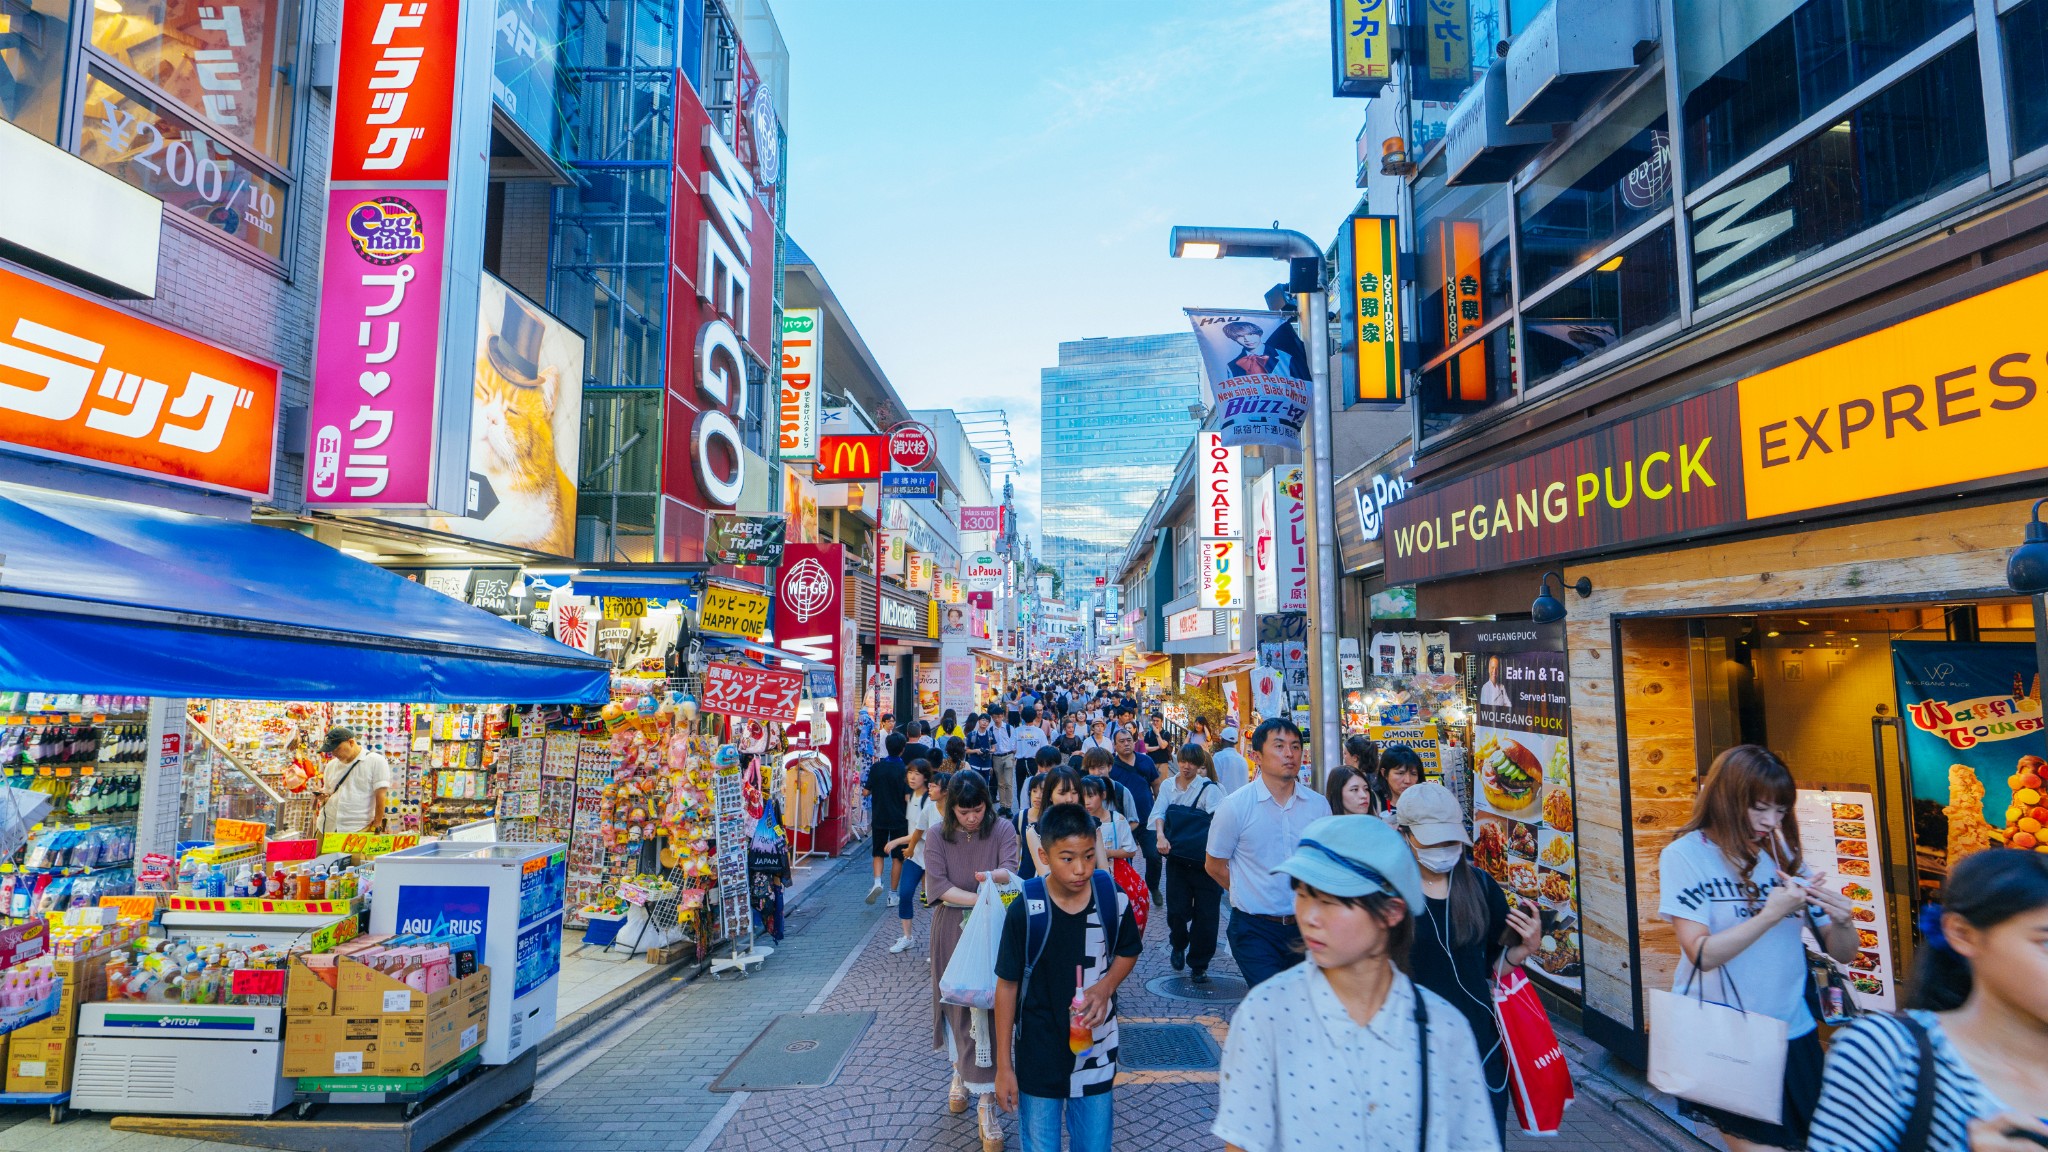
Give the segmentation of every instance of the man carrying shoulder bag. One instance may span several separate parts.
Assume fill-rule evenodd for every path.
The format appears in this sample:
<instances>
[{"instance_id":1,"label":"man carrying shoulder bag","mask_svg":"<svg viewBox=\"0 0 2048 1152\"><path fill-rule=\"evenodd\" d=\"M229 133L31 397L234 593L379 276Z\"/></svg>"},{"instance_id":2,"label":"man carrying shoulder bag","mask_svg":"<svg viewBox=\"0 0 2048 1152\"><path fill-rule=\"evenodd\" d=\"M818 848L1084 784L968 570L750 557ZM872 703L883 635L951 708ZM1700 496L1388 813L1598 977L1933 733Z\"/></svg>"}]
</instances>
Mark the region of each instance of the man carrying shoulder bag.
<instances>
[{"instance_id":1,"label":"man carrying shoulder bag","mask_svg":"<svg viewBox=\"0 0 2048 1152\"><path fill-rule=\"evenodd\" d=\"M1206 853L1212 815L1225 794L1202 747L1191 744L1181 748L1173 764L1175 770L1160 783L1149 823L1155 833L1157 849L1165 861L1165 891L1173 970L1189 969L1192 983L1204 984L1218 943L1222 886L1206 872Z\"/></svg>"}]
</instances>

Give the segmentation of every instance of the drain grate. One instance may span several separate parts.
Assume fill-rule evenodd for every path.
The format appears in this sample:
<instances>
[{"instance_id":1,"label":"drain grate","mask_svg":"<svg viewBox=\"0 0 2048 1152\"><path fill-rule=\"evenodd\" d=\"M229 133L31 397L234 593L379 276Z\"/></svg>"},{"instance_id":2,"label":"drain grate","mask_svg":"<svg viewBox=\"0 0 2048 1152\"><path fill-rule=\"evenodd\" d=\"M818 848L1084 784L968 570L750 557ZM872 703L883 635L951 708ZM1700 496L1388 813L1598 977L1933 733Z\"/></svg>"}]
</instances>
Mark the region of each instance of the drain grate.
<instances>
[{"instance_id":1,"label":"drain grate","mask_svg":"<svg viewBox=\"0 0 2048 1152\"><path fill-rule=\"evenodd\" d=\"M712 1085L710 1091L719 1092L812 1088L831 1084L874 1018L873 1012L849 1013L789 1013L777 1016Z\"/></svg>"},{"instance_id":2,"label":"drain grate","mask_svg":"<svg viewBox=\"0 0 2048 1152\"><path fill-rule=\"evenodd\" d=\"M1218 1003L1234 1003L1242 1000L1248 993L1248 986L1243 980L1226 976L1211 976L1206 983L1198 984L1181 975L1171 975L1152 979L1145 987L1154 994L1171 999L1193 1002Z\"/></svg>"},{"instance_id":3,"label":"drain grate","mask_svg":"<svg viewBox=\"0 0 2048 1152\"><path fill-rule=\"evenodd\" d=\"M1119 1029L1118 1065L1127 1070L1172 1071L1213 1070L1219 1068L1220 1050L1206 1027L1190 1024L1120 1024Z\"/></svg>"}]
</instances>

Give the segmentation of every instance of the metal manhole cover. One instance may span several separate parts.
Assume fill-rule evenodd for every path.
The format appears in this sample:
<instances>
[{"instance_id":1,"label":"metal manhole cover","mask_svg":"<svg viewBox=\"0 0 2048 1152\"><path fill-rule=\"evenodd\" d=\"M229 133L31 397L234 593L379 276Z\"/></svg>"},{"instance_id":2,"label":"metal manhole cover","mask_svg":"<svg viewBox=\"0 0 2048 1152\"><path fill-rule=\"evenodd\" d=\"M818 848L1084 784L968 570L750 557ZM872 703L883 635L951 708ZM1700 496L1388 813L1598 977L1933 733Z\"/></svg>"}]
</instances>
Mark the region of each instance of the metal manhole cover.
<instances>
[{"instance_id":1,"label":"metal manhole cover","mask_svg":"<svg viewBox=\"0 0 2048 1152\"><path fill-rule=\"evenodd\" d=\"M1195 984L1184 975L1171 975L1152 979L1145 987L1154 994L1171 999L1194 1002L1233 1003L1240 1001L1249 993L1248 985L1240 979L1226 976L1211 976L1205 984Z\"/></svg>"},{"instance_id":2,"label":"metal manhole cover","mask_svg":"<svg viewBox=\"0 0 2048 1152\"><path fill-rule=\"evenodd\" d=\"M1200 1025L1186 1024L1121 1024L1118 1031L1118 1063L1120 1068L1132 1070L1176 1071L1213 1070L1219 1067L1220 1051L1209 1031Z\"/></svg>"},{"instance_id":3,"label":"metal manhole cover","mask_svg":"<svg viewBox=\"0 0 2048 1152\"><path fill-rule=\"evenodd\" d=\"M775 1018L709 1088L714 1092L752 1091L813 1088L832 1084L875 1016L872 1012L849 1013L785 1013Z\"/></svg>"}]
</instances>

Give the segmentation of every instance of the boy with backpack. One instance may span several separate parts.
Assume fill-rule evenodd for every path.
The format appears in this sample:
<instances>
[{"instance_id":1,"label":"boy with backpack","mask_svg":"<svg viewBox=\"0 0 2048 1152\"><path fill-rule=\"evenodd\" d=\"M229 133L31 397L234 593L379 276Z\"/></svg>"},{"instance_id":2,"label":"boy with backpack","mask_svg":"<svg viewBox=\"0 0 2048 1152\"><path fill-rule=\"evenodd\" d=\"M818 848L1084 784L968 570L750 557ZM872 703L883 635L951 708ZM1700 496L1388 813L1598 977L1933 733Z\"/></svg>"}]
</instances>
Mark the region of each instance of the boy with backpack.
<instances>
[{"instance_id":1,"label":"boy with backpack","mask_svg":"<svg viewBox=\"0 0 2048 1152\"><path fill-rule=\"evenodd\" d=\"M1024 882L1023 896L1009 904L998 954L995 1020L997 1101L1004 1109L1018 1111L1023 1152L1060 1152L1062 1126L1069 1135L1071 1152L1110 1152L1113 1125L1112 1093L1118 1052L1115 991L1134 968L1143 944L1129 900L1097 865L1095 821L1078 804L1049 807L1040 820L1039 875Z\"/></svg>"}]
</instances>

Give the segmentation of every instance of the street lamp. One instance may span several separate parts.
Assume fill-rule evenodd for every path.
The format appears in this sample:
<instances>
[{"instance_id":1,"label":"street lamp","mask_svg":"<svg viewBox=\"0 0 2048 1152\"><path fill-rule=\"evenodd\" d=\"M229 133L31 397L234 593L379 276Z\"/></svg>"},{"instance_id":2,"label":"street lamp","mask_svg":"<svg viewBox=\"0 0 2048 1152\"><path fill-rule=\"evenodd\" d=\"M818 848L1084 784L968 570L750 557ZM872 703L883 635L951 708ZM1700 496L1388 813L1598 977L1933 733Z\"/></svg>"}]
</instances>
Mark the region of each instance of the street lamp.
<instances>
[{"instance_id":1,"label":"street lamp","mask_svg":"<svg viewBox=\"0 0 2048 1152\"><path fill-rule=\"evenodd\" d=\"M2034 613L2037 675L2048 674L2048 524L2043 523L2040 517L2042 506L2048 503L2048 497L2034 502L2024 533L2023 543L2010 554L2008 561L2008 584L2014 591L2031 596Z\"/></svg>"},{"instance_id":2,"label":"street lamp","mask_svg":"<svg viewBox=\"0 0 2048 1152\"><path fill-rule=\"evenodd\" d=\"M1328 306L1321 273L1323 249L1298 230L1175 226L1170 233L1170 254L1176 258L1245 258L1316 262L1311 280L1291 275L1292 286L1312 282L1313 288L1297 292L1297 313L1312 376L1311 446L1305 488L1312 534L1307 576L1313 592L1309 639L1313 655L1310 666L1312 710L1311 740L1326 765L1335 766L1341 754L1338 657L1335 637L1339 627L1337 585L1333 445L1330 411Z\"/></svg>"}]
</instances>

